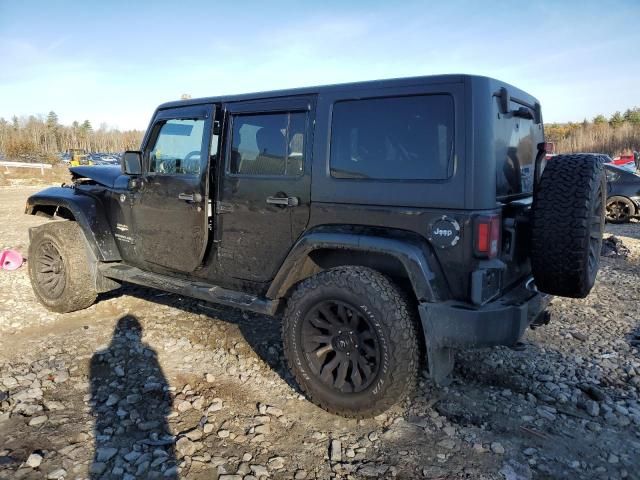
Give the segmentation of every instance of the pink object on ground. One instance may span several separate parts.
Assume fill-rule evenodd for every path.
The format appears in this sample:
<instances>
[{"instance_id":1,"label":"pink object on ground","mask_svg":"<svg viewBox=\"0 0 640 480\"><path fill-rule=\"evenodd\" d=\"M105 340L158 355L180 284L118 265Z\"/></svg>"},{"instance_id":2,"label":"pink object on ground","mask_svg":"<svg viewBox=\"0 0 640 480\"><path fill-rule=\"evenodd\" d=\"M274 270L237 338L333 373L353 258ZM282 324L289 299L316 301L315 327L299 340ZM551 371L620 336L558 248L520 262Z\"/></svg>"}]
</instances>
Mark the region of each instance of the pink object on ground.
<instances>
[{"instance_id":1,"label":"pink object on ground","mask_svg":"<svg viewBox=\"0 0 640 480\"><path fill-rule=\"evenodd\" d=\"M14 250L4 250L0 255L0 267L5 270L9 271L18 269L22 265L23 261L23 257L18 251Z\"/></svg>"}]
</instances>

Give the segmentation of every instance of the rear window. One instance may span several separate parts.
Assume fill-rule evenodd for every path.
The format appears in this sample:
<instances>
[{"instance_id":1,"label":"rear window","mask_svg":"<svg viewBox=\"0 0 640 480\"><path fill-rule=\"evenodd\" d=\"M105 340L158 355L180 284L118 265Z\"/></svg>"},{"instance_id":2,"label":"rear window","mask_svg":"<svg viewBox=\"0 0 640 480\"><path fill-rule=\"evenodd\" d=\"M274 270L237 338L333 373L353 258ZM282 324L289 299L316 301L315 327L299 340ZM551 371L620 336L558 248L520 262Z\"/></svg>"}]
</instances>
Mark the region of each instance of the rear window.
<instances>
[{"instance_id":1,"label":"rear window","mask_svg":"<svg viewBox=\"0 0 640 480\"><path fill-rule=\"evenodd\" d=\"M445 94L353 100L337 102L333 108L331 135L330 169L332 177L350 179L427 180L441 180L450 177L450 165L453 152L454 108L453 97Z\"/></svg>"}]
</instances>

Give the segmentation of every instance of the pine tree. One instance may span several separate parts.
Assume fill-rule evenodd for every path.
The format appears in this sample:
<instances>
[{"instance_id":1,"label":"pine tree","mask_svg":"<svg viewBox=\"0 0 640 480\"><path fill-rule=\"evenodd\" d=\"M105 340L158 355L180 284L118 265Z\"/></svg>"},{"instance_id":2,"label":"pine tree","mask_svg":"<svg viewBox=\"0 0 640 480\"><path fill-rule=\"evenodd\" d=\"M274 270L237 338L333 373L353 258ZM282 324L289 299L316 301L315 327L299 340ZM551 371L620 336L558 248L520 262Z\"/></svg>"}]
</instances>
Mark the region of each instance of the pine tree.
<instances>
[{"instance_id":1,"label":"pine tree","mask_svg":"<svg viewBox=\"0 0 640 480\"><path fill-rule=\"evenodd\" d=\"M54 111L50 111L47 117L46 123L48 128L53 129L57 127L58 125L58 117L56 113Z\"/></svg>"},{"instance_id":2,"label":"pine tree","mask_svg":"<svg viewBox=\"0 0 640 480\"><path fill-rule=\"evenodd\" d=\"M607 120L605 116L601 114L593 118L593 123L596 124L603 124L607 123Z\"/></svg>"},{"instance_id":3,"label":"pine tree","mask_svg":"<svg viewBox=\"0 0 640 480\"><path fill-rule=\"evenodd\" d=\"M89 120L86 120L82 123L81 128L86 132L91 132L93 129Z\"/></svg>"}]
</instances>

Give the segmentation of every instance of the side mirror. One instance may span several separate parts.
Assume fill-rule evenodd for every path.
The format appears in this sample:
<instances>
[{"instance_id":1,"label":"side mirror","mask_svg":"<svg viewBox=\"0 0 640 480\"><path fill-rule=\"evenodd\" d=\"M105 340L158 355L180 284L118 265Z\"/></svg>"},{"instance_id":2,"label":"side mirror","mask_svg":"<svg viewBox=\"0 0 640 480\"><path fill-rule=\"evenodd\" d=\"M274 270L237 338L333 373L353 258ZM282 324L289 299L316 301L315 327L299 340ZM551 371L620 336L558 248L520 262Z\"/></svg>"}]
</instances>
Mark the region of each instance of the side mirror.
<instances>
[{"instance_id":1,"label":"side mirror","mask_svg":"<svg viewBox=\"0 0 640 480\"><path fill-rule=\"evenodd\" d=\"M140 151L125 151L122 158L121 163L121 168L123 173L129 175L140 175L142 172L142 155Z\"/></svg>"}]
</instances>

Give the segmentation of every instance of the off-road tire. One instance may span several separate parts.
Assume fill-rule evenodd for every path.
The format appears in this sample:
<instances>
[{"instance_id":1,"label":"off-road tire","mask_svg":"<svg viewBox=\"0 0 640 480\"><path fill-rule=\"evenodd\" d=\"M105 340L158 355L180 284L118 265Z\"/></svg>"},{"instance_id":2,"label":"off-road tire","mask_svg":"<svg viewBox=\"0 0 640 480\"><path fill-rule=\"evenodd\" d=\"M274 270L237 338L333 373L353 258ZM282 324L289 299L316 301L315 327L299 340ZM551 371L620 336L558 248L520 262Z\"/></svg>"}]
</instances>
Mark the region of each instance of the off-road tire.
<instances>
[{"instance_id":1,"label":"off-road tire","mask_svg":"<svg viewBox=\"0 0 640 480\"><path fill-rule=\"evenodd\" d=\"M537 288L543 292L564 297L583 298L587 296L594 284L599 265L600 252L605 221L604 214L606 187L603 163L599 156L591 154L570 154L556 156L548 162L534 191L532 211L531 261L533 274Z\"/></svg>"},{"instance_id":2,"label":"off-road tire","mask_svg":"<svg viewBox=\"0 0 640 480\"><path fill-rule=\"evenodd\" d=\"M301 282L289 299L282 323L282 331L285 356L299 386L311 401L329 412L347 417L362 418L374 416L386 410L406 397L415 385L419 367L419 345L414 310L400 290L389 278L370 268L355 266L341 266L320 273ZM323 383L319 375L313 373L308 357L304 350L303 326L307 314L313 309L327 301L344 302L357 308L366 315L366 321L371 321L372 328L378 336L381 361L370 385L362 391L342 392Z\"/></svg>"},{"instance_id":3,"label":"off-road tire","mask_svg":"<svg viewBox=\"0 0 640 480\"><path fill-rule=\"evenodd\" d=\"M606 221L610 223L617 224L628 223L634 215L636 208L633 202L629 198L621 196L612 196L606 200ZM623 205L625 210L623 214L610 212L610 210L615 203Z\"/></svg>"},{"instance_id":4,"label":"off-road tire","mask_svg":"<svg viewBox=\"0 0 640 480\"><path fill-rule=\"evenodd\" d=\"M97 294L90 269L86 241L80 228L75 221L56 221L47 223L33 229L29 251L28 261L29 273L33 290L39 301L49 310L60 313L66 313L87 308L95 302ZM58 269L63 273L58 273L59 278L55 288L51 288L52 280L45 284L41 272L52 269L49 257L56 257L55 261L62 266Z\"/></svg>"}]
</instances>

